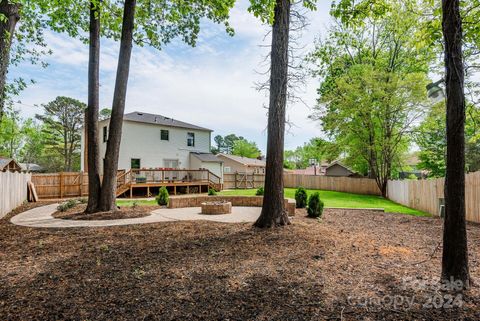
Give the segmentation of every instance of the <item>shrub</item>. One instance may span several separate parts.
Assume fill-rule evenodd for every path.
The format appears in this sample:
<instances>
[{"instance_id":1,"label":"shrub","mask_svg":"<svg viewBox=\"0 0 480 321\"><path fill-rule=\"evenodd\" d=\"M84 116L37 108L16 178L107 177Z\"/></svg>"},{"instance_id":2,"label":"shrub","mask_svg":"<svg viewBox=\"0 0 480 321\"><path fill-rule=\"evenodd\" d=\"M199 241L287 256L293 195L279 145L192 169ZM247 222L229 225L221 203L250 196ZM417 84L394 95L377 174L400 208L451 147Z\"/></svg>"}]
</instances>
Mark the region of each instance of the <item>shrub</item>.
<instances>
[{"instance_id":1,"label":"shrub","mask_svg":"<svg viewBox=\"0 0 480 321\"><path fill-rule=\"evenodd\" d=\"M88 199L84 197L83 198L79 198L77 199L78 203L82 204L86 204L88 203Z\"/></svg>"},{"instance_id":2,"label":"shrub","mask_svg":"<svg viewBox=\"0 0 480 321\"><path fill-rule=\"evenodd\" d=\"M159 193L156 198L157 203L161 206L165 206L168 205L169 199L169 194L167 188L164 186L159 189Z\"/></svg>"},{"instance_id":3,"label":"shrub","mask_svg":"<svg viewBox=\"0 0 480 321\"><path fill-rule=\"evenodd\" d=\"M305 208L307 204L307 194L306 190L302 187L299 187L295 192L296 208Z\"/></svg>"},{"instance_id":4,"label":"shrub","mask_svg":"<svg viewBox=\"0 0 480 321\"><path fill-rule=\"evenodd\" d=\"M322 216L323 212L324 204L320 199L320 193L316 192L310 196L308 200L308 208L307 206L308 217L316 218L320 218Z\"/></svg>"},{"instance_id":5,"label":"shrub","mask_svg":"<svg viewBox=\"0 0 480 321\"><path fill-rule=\"evenodd\" d=\"M73 199L68 200L68 201L61 204L57 207L57 210L61 212L64 212L71 208L72 208L77 205L77 201Z\"/></svg>"},{"instance_id":6,"label":"shrub","mask_svg":"<svg viewBox=\"0 0 480 321\"><path fill-rule=\"evenodd\" d=\"M265 188L262 187L258 188L255 195L258 196L263 196L264 194L264 189Z\"/></svg>"},{"instance_id":7,"label":"shrub","mask_svg":"<svg viewBox=\"0 0 480 321\"><path fill-rule=\"evenodd\" d=\"M217 193L215 189L209 188L208 193L208 195L212 196L217 195Z\"/></svg>"}]
</instances>

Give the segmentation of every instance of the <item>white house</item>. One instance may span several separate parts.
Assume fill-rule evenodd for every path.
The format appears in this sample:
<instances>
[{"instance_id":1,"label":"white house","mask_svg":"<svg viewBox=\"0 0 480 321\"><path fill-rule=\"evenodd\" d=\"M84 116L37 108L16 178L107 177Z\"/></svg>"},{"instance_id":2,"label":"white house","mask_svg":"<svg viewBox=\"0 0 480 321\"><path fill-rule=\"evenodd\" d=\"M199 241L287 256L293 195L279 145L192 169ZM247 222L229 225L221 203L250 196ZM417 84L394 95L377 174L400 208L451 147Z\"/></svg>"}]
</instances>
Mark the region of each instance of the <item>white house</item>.
<instances>
[{"instance_id":1,"label":"white house","mask_svg":"<svg viewBox=\"0 0 480 321\"><path fill-rule=\"evenodd\" d=\"M159 115L140 112L133 112L124 115L123 122L122 136L120 148L118 168L128 170L134 168L165 168L188 169L207 169L223 179L223 162L210 153L212 130ZM108 137L109 119L99 122L99 143L101 156L105 155ZM85 156L85 133L82 133L82 170L85 171L87 162Z\"/></svg>"}]
</instances>

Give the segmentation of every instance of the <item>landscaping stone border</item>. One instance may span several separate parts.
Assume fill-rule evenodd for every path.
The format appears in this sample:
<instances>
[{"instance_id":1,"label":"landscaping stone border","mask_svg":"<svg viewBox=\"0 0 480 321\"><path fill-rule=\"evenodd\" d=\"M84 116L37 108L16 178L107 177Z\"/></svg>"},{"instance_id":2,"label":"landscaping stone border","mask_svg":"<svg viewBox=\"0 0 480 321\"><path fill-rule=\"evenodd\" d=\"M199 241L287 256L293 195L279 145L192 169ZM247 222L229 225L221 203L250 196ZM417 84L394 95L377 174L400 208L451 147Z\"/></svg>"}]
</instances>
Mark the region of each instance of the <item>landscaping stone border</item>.
<instances>
[{"instance_id":1,"label":"landscaping stone border","mask_svg":"<svg viewBox=\"0 0 480 321\"><path fill-rule=\"evenodd\" d=\"M168 208L175 209L173 208L201 207L201 203L206 202L231 202L232 206L253 207L261 207L263 203L263 196L239 196L235 195L231 196L227 195L182 195L180 196L170 196L169 201ZM294 199L285 198L285 207L289 216L294 216L295 214L296 203Z\"/></svg>"}]
</instances>

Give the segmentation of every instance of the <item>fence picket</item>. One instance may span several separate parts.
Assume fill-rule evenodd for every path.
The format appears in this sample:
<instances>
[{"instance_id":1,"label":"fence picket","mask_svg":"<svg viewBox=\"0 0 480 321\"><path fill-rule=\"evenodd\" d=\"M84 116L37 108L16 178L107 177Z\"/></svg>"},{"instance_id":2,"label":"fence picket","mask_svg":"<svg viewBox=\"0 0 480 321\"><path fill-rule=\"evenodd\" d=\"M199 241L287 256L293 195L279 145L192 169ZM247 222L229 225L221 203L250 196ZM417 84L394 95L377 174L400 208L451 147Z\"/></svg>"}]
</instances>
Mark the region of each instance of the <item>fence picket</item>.
<instances>
[{"instance_id":1,"label":"fence picket","mask_svg":"<svg viewBox=\"0 0 480 321\"><path fill-rule=\"evenodd\" d=\"M388 198L391 200L403 205L429 213L435 216L439 215L440 198L444 198L444 178L437 179L417 180L392 180L388 182ZM480 172L466 174L465 179L465 195L466 217L467 221L480 223Z\"/></svg>"},{"instance_id":2,"label":"fence picket","mask_svg":"<svg viewBox=\"0 0 480 321\"><path fill-rule=\"evenodd\" d=\"M27 183L31 178L31 174L27 173L0 172L0 219L9 212L27 200Z\"/></svg>"}]
</instances>

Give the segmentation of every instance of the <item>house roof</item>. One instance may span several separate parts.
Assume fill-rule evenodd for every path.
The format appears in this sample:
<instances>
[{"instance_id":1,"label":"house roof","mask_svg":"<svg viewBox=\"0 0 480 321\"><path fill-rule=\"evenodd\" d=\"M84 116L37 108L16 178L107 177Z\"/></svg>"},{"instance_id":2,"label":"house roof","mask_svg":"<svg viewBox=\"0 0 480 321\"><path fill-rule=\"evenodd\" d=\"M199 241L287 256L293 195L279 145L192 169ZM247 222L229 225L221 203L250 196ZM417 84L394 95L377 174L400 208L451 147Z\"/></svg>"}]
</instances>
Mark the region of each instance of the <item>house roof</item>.
<instances>
[{"instance_id":1,"label":"house roof","mask_svg":"<svg viewBox=\"0 0 480 321\"><path fill-rule=\"evenodd\" d=\"M228 154L220 154L217 156L221 156L227 158L231 160L239 163L245 166L254 167L263 167L267 166L265 161L253 158L249 158L241 156L232 155Z\"/></svg>"},{"instance_id":2,"label":"house roof","mask_svg":"<svg viewBox=\"0 0 480 321\"><path fill-rule=\"evenodd\" d=\"M124 115L123 119L129 121L145 123L152 124L174 127L199 130L206 131L213 131L213 130L198 126L161 115L147 113L135 111L131 113L125 114Z\"/></svg>"},{"instance_id":3,"label":"house roof","mask_svg":"<svg viewBox=\"0 0 480 321\"><path fill-rule=\"evenodd\" d=\"M203 162L214 162L221 163L224 162L211 153L205 153L195 152L191 152L192 155Z\"/></svg>"},{"instance_id":4,"label":"house roof","mask_svg":"<svg viewBox=\"0 0 480 321\"><path fill-rule=\"evenodd\" d=\"M332 167L336 165L340 166L351 172L353 174L357 173L356 172L340 162L341 161L335 161L333 162L329 165L327 166L325 170L327 170Z\"/></svg>"},{"instance_id":5,"label":"house roof","mask_svg":"<svg viewBox=\"0 0 480 321\"><path fill-rule=\"evenodd\" d=\"M42 171L43 169L40 165L33 163L19 163L19 164L23 171L30 171L35 172Z\"/></svg>"},{"instance_id":6,"label":"house roof","mask_svg":"<svg viewBox=\"0 0 480 321\"><path fill-rule=\"evenodd\" d=\"M13 159L12 158L8 158L0 157L0 171L3 171L7 169L12 170L10 169L21 170L21 168L19 164ZM10 163L11 164L13 165L13 168L9 168Z\"/></svg>"},{"instance_id":7,"label":"house roof","mask_svg":"<svg viewBox=\"0 0 480 321\"><path fill-rule=\"evenodd\" d=\"M302 175L324 175L325 171L323 170L328 166L322 164L321 166L317 166L316 169L314 166L310 166L304 169L296 169L292 170L292 173Z\"/></svg>"}]
</instances>

